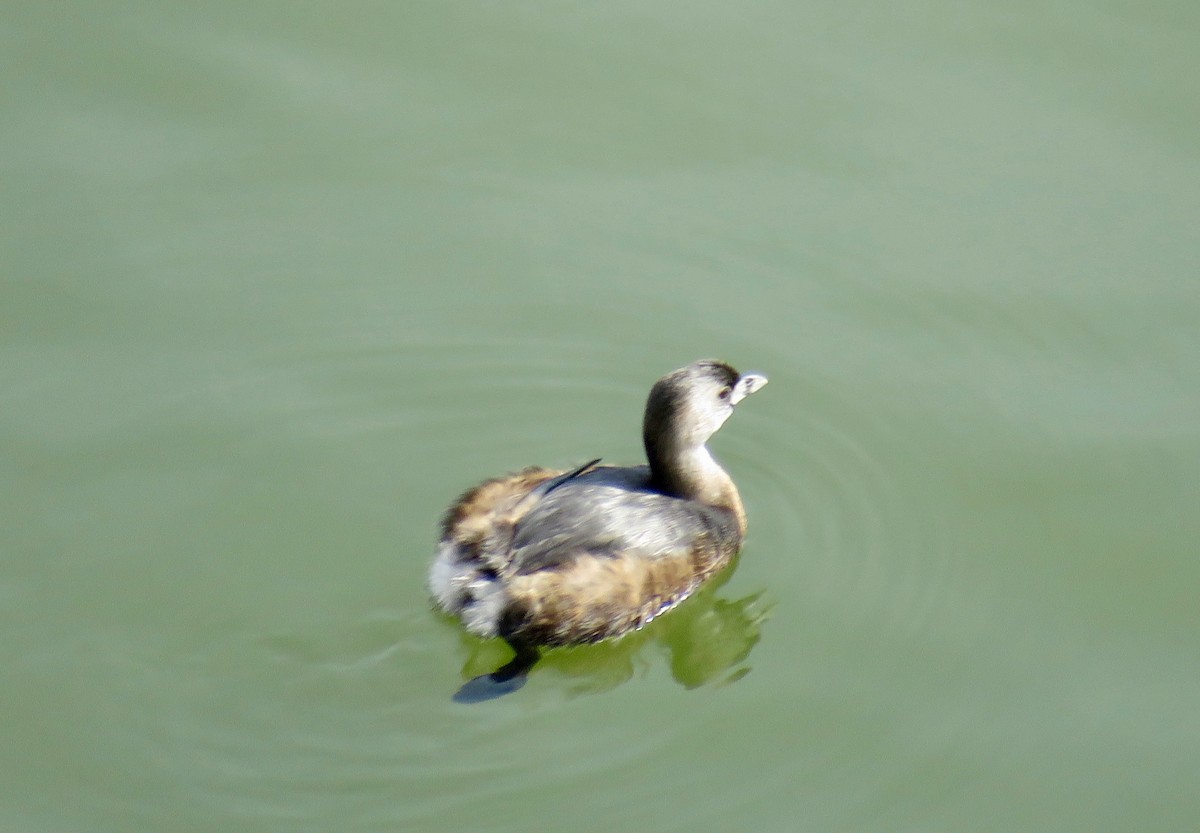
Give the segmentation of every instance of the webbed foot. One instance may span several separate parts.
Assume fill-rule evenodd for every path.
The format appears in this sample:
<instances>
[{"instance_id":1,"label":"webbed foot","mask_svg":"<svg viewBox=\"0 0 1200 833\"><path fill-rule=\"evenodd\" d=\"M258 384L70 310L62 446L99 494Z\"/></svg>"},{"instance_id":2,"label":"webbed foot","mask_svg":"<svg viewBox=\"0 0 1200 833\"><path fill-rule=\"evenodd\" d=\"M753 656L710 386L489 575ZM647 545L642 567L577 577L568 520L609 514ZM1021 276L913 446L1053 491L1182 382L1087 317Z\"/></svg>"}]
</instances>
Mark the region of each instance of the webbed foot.
<instances>
[{"instance_id":1,"label":"webbed foot","mask_svg":"<svg viewBox=\"0 0 1200 833\"><path fill-rule=\"evenodd\" d=\"M526 673L504 680L497 679L495 674L486 674L475 677L467 682L452 696L452 701L460 703L476 703L494 699L513 692L522 687L528 678Z\"/></svg>"},{"instance_id":2,"label":"webbed foot","mask_svg":"<svg viewBox=\"0 0 1200 833\"><path fill-rule=\"evenodd\" d=\"M514 645L516 656L508 663L492 673L478 676L465 683L452 697L453 701L463 703L475 703L495 699L518 690L524 685L528 678L528 671L536 663L540 656L538 650L532 646Z\"/></svg>"}]
</instances>

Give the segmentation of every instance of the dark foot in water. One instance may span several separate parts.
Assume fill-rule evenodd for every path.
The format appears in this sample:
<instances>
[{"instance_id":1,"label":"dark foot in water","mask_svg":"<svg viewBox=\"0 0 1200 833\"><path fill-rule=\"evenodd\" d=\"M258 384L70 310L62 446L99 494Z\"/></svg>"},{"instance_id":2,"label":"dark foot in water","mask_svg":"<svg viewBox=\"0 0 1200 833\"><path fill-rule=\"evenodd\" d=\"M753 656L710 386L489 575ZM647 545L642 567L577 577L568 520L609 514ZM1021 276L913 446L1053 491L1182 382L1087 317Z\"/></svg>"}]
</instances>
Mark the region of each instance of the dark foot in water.
<instances>
[{"instance_id":1,"label":"dark foot in water","mask_svg":"<svg viewBox=\"0 0 1200 833\"><path fill-rule=\"evenodd\" d=\"M536 648L528 646L513 646L517 652L516 656L508 663L492 673L478 676L465 683L452 697L453 701L463 703L474 703L494 699L513 692L521 688L527 680L528 670L539 660L539 653Z\"/></svg>"}]
</instances>

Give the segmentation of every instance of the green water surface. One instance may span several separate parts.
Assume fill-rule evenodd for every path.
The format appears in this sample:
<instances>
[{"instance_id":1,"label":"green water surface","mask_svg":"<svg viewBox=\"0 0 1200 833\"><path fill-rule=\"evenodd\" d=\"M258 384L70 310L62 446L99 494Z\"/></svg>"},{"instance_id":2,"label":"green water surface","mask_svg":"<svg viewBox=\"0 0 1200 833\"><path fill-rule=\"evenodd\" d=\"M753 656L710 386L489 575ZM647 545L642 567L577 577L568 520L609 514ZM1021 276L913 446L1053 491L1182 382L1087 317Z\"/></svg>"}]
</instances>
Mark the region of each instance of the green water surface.
<instances>
[{"instance_id":1,"label":"green water surface","mask_svg":"<svg viewBox=\"0 0 1200 833\"><path fill-rule=\"evenodd\" d=\"M102 2L9 5L0 16L0 808L0 829L25 833L175 831L825 831L1179 833L1200 828L1200 125L1200 7L1186 2L841 4L837 3ZM430 611L423 585L441 510L471 482L529 464L637 463L643 397L657 375L704 356L770 375L712 443L743 491L751 529L740 563L716 586L626 641L550 654L517 695L467 708L448 699L462 681L507 659L502 645L477 641Z\"/></svg>"}]
</instances>

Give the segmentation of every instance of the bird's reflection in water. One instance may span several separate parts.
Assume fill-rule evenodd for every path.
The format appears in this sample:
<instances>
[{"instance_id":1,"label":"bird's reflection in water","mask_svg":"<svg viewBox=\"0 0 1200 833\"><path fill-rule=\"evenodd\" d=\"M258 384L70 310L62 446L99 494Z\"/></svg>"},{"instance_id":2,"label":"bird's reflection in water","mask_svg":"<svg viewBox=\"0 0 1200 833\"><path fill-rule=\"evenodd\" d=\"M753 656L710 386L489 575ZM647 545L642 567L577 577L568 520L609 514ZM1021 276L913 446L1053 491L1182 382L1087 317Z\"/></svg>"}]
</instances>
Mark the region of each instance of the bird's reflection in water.
<instances>
[{"instance_id":1,"label":"bird's reflection in water","mask_svg":"<svg viewBox=\"0 0 1200 833\"><path fill-rule=\"evenodd\" d=\"M689 689L734 682L751 671L746 661L760 638L763 624L770 616L774 604L764 600L762 591L736 599L720 598L719 581L702 589L678 607L638 631L612 642L547 651L532 676L535 681L541 675L567 677L571 682L567 689L570 694L594 693L612 689L653 667L657 653L649 650L651 644L660 646L668 656L672 675L679 684ZM463 634L463 640L471 650L462 672L465 679L486 673L509 659L512 651L500 640L479 642Z\"/></svg>"}]
</instances>

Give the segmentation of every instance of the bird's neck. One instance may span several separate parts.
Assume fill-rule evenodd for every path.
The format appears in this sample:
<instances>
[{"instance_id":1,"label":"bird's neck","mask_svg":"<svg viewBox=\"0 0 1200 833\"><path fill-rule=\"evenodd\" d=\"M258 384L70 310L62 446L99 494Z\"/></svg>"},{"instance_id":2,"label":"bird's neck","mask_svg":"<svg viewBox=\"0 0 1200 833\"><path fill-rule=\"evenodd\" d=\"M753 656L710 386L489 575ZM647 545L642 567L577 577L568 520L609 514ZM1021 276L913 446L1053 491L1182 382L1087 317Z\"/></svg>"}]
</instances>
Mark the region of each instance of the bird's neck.
<instances>
[{"instance_id":1,"label":"bird's neck","mask_svg":"<svg viewBox=\"0 0 1200 833\"><path fill-rule=\"evenodd\" d=\"M667 445L657 445L647 449L652 480L656 488L667 494L731 511L735 516L740 534L744 534L746 526L745 512L738 490L728 474L713 457L705 445L678 448Z\"/></svg>"}]
</instances>

